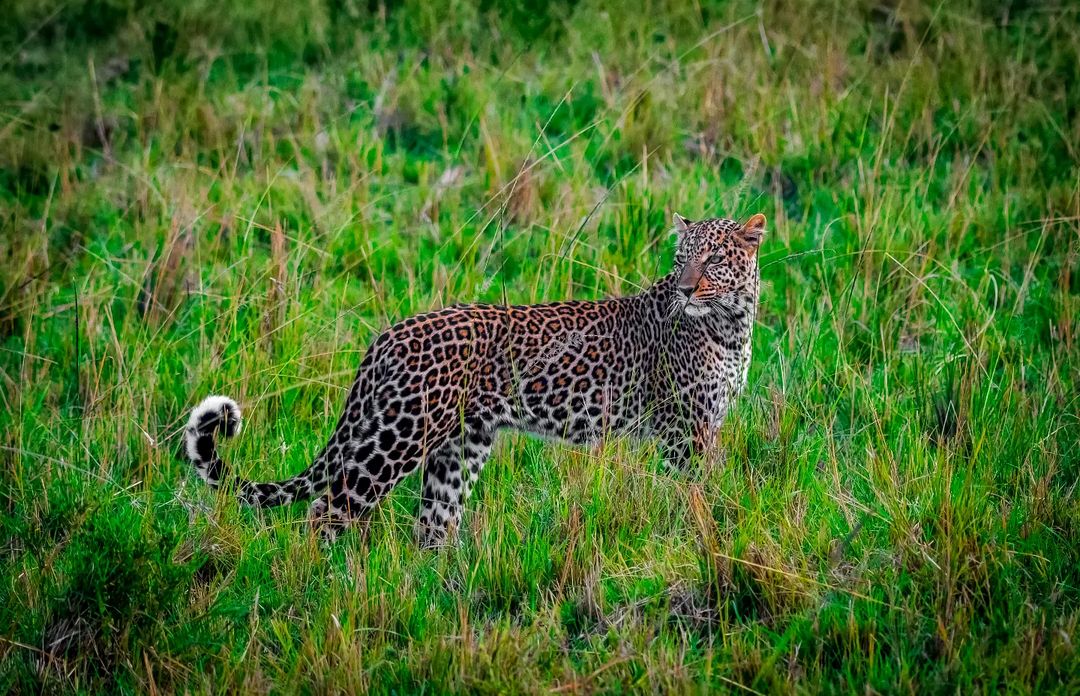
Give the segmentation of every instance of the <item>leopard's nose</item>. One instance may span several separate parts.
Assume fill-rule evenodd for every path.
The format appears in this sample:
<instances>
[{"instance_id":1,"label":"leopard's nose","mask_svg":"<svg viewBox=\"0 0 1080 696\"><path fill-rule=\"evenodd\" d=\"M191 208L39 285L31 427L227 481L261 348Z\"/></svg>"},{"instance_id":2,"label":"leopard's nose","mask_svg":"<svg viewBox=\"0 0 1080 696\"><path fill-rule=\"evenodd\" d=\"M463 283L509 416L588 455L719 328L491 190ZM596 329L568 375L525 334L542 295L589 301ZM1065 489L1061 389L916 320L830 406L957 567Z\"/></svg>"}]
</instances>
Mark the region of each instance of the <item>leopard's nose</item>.
<instances>
[{"instance_id":1,"label":"leopard's nose","mask_svg":"<svg viewBox=\"0 0 1080 696\"><path fill-rule=\"evenodd\" d=\"M677 285L677 291L683 299L689 299L695 290L694 286L686 285Z\"/></svg>"}]
</instances>

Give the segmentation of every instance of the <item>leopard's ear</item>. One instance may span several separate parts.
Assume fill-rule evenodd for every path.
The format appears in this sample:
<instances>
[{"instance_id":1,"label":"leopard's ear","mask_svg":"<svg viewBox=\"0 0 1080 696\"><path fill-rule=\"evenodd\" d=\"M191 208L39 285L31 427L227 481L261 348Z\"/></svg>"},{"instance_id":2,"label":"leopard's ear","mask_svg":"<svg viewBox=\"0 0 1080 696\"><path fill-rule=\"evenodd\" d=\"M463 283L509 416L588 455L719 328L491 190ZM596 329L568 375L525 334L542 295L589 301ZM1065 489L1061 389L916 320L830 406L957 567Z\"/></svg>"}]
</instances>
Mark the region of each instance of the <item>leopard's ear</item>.
<instances>
[{"instance_id":1,"label":"leopard's ear","mask_svg":"<svg viewBox=\"0 0 1080 696\"><path fill-rule=\"evenodd\" d=\"M756 213L745 223L741 227L736 233L737 238L745 245L755 251L759 247L763 237L766 220L765 216L760 213Z\"/></svg>"},{"instance_id":2,"label":"leopard's ear","mask_svg":"<svg viewBox=\"0 0 1080 696\"><path fill-rule=\"evenodd\" d=\"M686 218L685 218L676 212L673 216L673 221L675 228L675 232L680 236L688 230L692 222Z\"/></svg>"}]
</instances>

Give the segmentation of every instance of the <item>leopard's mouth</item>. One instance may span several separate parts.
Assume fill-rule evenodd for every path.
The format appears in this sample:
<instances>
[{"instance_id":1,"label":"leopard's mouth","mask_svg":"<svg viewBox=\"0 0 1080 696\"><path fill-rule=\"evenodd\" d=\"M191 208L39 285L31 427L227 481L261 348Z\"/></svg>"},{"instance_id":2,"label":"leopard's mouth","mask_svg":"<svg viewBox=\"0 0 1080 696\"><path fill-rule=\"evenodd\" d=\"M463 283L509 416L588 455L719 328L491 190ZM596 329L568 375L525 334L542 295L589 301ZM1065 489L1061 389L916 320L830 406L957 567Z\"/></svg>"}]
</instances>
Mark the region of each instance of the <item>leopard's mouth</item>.
<instances>
[{"instance_id":1,"label":"leopard's mouth","mask_svg":"<svg viewBox=\"0 0 1080 696\"><path fill-rule=\"evenodd\" d=\"M687 316L694 317L701 317L709 314L711 310L707 305L695 303L692 299L691 301L686 303L684 311Z\"/></svg>"}]
</instances>

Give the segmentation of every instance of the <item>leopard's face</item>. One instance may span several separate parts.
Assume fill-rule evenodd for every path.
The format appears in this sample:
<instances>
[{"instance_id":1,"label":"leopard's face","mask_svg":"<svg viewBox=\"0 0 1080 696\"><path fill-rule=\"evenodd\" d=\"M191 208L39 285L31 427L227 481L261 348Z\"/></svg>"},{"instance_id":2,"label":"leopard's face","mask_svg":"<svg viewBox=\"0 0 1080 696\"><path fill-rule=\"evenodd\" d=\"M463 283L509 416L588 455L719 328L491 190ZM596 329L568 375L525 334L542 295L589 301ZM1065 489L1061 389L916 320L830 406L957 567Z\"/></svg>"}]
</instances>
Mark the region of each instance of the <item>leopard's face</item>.
<instances>
[{"instance_id":1,"label":"leopard's face","mask_svg":"<svg viewBox=\"0 0 1080 696\"><path fill-rule=\"evenodd\" d=\"M675 311L681 311L691 317L705 316L725 305L736 294L749 289L757 280L757 252L764 231L765 217L757 213L744 224L728 219L710 219L692 222L676 214L675 223L678 242L675 265L679 278L673 303Z\"/></svg>"}]
</instances>

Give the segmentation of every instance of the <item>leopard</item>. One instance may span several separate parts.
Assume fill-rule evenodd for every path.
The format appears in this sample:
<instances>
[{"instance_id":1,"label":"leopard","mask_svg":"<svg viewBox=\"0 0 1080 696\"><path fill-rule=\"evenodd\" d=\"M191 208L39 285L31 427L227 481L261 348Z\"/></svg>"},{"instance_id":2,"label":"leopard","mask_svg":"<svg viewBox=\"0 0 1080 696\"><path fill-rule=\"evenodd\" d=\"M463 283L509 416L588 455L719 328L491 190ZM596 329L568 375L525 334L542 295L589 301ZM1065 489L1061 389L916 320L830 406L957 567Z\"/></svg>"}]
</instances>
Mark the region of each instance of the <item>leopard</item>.
<instances>
[{"instance_id":1,"label":"leopard","mask_svg":"<svg viewBox=\"0 0 1080 696\"><path fill-rule=\"evenodd\" d=\"M672 270L638 294L593 301L565 301L531 305L460 304L409 317L387 329L372 342L361 361L332 435L304 471L284 481L254 482L231 473L217 452L217 437L237 436L244 421L235 400L221 395L208 396L193 409L183 434L186 453L198 476L212 487L228 486L242 504L262 508L310 500L308 519L314 530L328 541L369 516L377 504L409 474L422 468L421 503L413 534L421 548L439 547L457 538L464 506L487 461L499 431L513 430L577 446L596 446L612 435L655 440L665 465L685 471L693 461L716 453L719 429L747 381L760 287L758 253L767 220L760 212L743 222L720 217L696 221L674 214L675 253Z\"/></svg>"}]
</instances>

